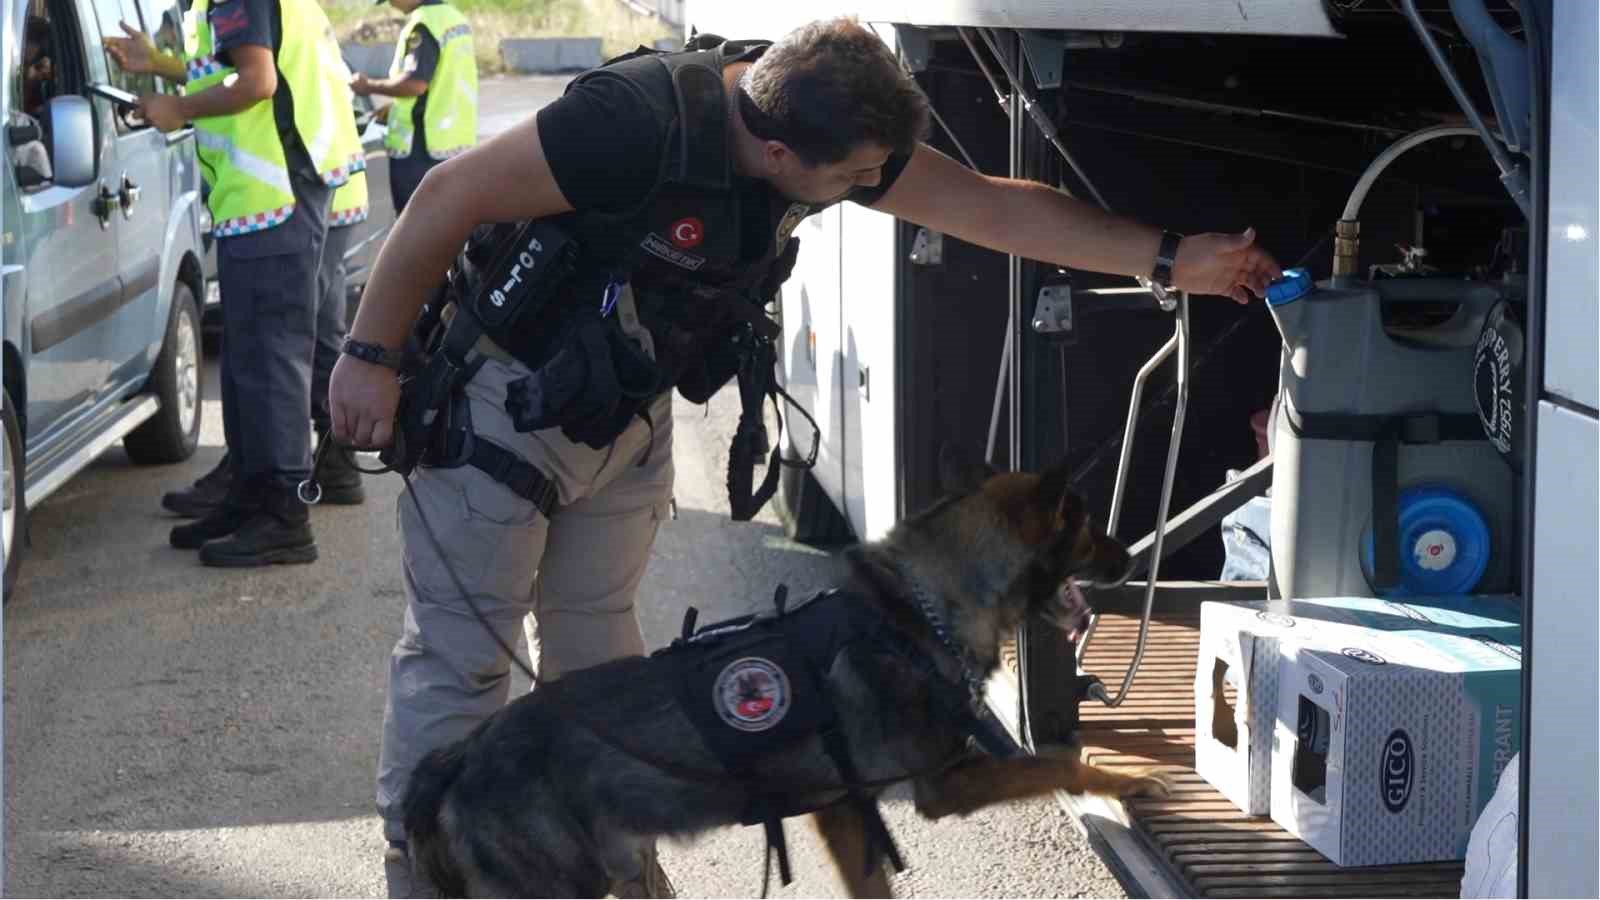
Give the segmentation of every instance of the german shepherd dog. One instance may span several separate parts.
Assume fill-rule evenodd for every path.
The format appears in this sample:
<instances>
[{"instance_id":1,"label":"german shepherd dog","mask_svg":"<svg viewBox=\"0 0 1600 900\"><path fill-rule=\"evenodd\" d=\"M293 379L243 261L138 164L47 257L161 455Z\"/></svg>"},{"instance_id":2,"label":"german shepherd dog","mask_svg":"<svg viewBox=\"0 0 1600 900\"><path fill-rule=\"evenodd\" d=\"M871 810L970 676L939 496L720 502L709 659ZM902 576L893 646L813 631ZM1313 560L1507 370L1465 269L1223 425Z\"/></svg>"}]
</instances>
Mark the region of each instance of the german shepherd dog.
<instances>
[{"instance_id":1,"label":"german shepherd dog","mask_svg":"<svg viewBox=\"0 0 1600 900\"><path fill-rule=\"evenodd\" d=\"M660 837L682 838L740 821L745 799L736 784L681 777L682 772L723 772L683 708L671 672L655 657L622 659L566 675L508 704L461 741L431 753L415 769L404 808L413 865L446 896L596 897L639 876L645 852ZM1125 579L1131 562L1122 545L1092 527L1081 497L1070 489L1065 466L1045 474L1002 473L964 461L946 447L940 466L945 497L880 540L844 551L845 591L869 604L946 678L961 684L963 663L946 650L913 597L935 607L949 636L965 651L968 670L983 679L998 665L1000 645L1032 613L1072 632L1084 625L1089 611L1076 585ZM1119 796L1165 796L1168 786L1158 775L1123 775L1081 763L1075 751L999 759L971 748L966 733L933 713L928 674L889 654L840 652L823 680L862 783L879 786L910 779L918 812L929 820L1061 790ZM868 864L869 833L858 807L847 803L838 771L816 735L762 758L759 775L769 783L815 787L813 820L853 896L890 896L886 867Z\"/></svg>"}]
</instances>

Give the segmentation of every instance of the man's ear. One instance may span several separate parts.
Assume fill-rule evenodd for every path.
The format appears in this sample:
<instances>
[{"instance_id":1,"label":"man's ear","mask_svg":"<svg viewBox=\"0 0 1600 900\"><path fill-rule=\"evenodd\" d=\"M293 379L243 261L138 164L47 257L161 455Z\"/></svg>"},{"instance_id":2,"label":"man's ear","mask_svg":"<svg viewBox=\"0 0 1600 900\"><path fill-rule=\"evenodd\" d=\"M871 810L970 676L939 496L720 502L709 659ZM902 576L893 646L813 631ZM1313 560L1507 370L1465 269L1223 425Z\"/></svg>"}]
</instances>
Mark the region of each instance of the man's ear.
<instances>
[{"instance_id":1,"label":"man's ear","mask_svg":"<svg viewBox=\"0 0 1600 900\"><path fill-rule=\"evenodd\" d=\"M944 494L957 495L974 493L981 488L982 484L996 473L994 469L985 463L971 460L953 443L947 442L941 446L939 458L940 488Z\"/></svg>"}]
</instances>

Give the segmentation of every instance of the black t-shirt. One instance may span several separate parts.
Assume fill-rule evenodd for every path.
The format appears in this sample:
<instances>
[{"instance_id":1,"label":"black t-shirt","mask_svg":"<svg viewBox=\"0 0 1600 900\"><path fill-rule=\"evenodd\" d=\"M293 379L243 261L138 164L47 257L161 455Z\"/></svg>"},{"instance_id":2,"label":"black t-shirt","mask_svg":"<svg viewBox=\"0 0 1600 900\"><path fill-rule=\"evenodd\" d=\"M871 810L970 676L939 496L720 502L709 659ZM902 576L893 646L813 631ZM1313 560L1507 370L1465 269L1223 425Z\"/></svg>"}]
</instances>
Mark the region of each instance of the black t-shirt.
<instances>
[{"instance_id":1,"label":"black t-shirt","mask_svg":"<svg viewBox=\"0 0 1600 900\"><path fill-rule=\"evenodd\" d=\"M643 200L656 180L665 151L664 138L648 103L623 77L602 71L570 87L564 95L539 110L535 119L546 159L559 188L575 209L614 213L628 210ZM763 249L770 235L772 203L789 204L764 181L740 176L736 181L740 193L746 256ZM899 175L910 157L893 153L884 167L880 184L872 188L857 188L847 199L866 205L879 201Z\"/></svg>"}]
</instances>

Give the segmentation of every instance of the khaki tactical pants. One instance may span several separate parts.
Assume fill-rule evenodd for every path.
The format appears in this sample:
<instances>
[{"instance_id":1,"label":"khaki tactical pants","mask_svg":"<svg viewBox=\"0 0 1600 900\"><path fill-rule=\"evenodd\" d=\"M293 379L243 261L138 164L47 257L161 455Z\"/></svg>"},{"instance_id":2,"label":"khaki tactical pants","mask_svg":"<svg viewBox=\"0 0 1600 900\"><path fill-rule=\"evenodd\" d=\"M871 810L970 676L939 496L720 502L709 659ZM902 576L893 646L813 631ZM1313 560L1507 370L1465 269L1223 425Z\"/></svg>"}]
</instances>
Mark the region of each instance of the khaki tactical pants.
<instances>
[{"instance_id":1,"label":"khaki tactical pants","mask_svg":"<svg viewBox=\"0 0 1600 900\"><path fill-rule=\"evenodd\" d=\"M650 409L653 431L638 417L608 450L598 450L570 441L558 430L516 433L504 406L508 384L529 374L521 364L490 358L466 387L476 436L514 452L557 482L562 508L549 521L508 488L474 467L419 469L412 481L417 502L407 491L399 499L398 517L403 539L406 610L402 635L392 652L376 797L388 840L404 839L401 804L409 773L424 754L461 737L508 701L510 662L460 595L464 586L505 643L513 647L524 623L534 670L544 680L644 650L633 601L660 521L666 514L673 484L671 394L663 394ZM418 502L437 541L437 547L418 513Z\"/></svg>"}]
</instances>

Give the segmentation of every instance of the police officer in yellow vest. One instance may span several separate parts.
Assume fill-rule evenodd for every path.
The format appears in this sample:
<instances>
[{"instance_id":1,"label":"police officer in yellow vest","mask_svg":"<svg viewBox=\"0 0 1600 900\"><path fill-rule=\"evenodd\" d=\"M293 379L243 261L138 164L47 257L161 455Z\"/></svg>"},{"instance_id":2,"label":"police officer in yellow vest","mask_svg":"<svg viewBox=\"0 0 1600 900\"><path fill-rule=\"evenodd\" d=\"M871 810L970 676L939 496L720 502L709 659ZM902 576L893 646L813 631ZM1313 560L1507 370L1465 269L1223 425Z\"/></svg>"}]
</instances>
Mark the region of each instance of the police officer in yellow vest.
<instances>
[{"instance_id":1,"label":"police officer in yellow vest","mask_svg":"<svg viewBox=\"0 0 1600 900\"><path fill-rule=\"evenodd\" d=\"M222 368L223 413L229 453L220 471L233 473L224 503L202 519L172 529L173 546L200 550L201 562L222 567L311 562L318 556L306 508L296 488L311 475L310 419L312 364L317 336L318 272L327 233L330 196L365 164L352 118L347 76L328 20L316 0L194 0L192 41L185 61L154 50L149 37L123 23L127 38L107 38L107 50L126 71L151 73L187 86L183 96L152 94L140 98L141 114L164 133L193 124L216 235L224 326Z\"/></svg>"},{"instance_id":2,"label":"police officer in yellow vest","mask_svg":"<svg viewBox=\"0 0 1600 900\"><path fill-rule=\"evenodd\" d=\"M377 94L395 98L386 113L387 133L385 144L390 157L389 174L395 212L400 214L427 172L441 161L464 152L476 143L477 125L478 78L471 28L462 13L442 0L380 0L407 14L387 78L377 81L358 74L351 82L352 90L361 95Z\"/></svg>"}]
</instances>

